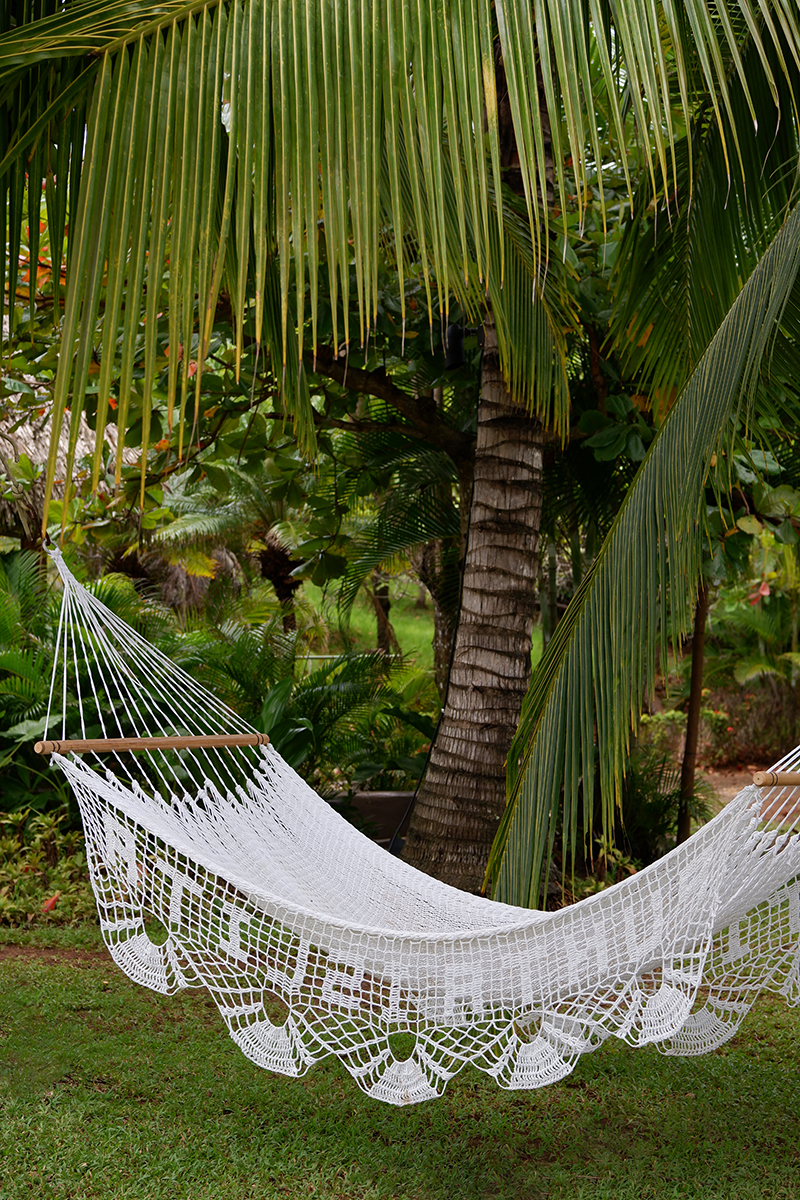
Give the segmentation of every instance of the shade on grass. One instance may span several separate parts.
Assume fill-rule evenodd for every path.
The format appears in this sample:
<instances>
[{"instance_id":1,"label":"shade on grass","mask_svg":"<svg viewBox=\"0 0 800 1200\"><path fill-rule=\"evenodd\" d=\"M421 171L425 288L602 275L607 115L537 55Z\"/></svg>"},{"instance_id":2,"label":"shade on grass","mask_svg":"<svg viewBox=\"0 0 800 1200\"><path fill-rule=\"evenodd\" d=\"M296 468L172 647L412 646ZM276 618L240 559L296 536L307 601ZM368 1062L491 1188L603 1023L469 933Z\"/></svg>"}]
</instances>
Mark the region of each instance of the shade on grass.
<instances>
[{"instance_id":1,"label":"shade on grass","mask_svg":"<svg viewBox=\"0 0 800 1200\"><path fill-rule=\"evenodd\" d=\"M335 1062L327 1061L296 1082L254 1068L227 1037L211 998L199 990L164 998L132 985L100 950L68 950L77 937L64 930L59 951L0 951L0 1198L134 1200L256 1200L313 1196L345 1200L471 1198L600 1200L684 1196L707 1200L796 1197L800 1172L800 1124L797 1103L799 1012L764 998L730 1045L704 1058L681 1061L611 1043L583 1059L564 1082L533 1093L504 1093L474 1070L464 1070L441 1101L391 1110L363 1096Z\"/></svg>"}]
</instances>

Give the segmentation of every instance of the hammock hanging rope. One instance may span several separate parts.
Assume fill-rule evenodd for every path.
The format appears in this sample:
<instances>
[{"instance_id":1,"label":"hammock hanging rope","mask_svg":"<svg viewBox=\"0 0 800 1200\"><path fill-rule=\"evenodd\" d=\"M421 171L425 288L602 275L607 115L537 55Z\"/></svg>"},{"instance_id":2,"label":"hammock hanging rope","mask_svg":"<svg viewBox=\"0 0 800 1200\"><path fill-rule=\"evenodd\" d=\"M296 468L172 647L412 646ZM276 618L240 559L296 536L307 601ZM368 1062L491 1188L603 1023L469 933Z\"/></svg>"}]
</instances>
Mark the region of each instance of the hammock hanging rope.
<instances>
[{"instance_id":1,"label":"hammock hanging rope","mask_svg":"<svg viewBox=\"0 0 800 1200\"><path fill-rule=\"evenodd\" d=\"M791 774L766 793L749 786L690 840L622 883L554 914L517 908L461 892L414 870L366 838L336 814L253 729L76 583L58 550L50 550L64 588L47 730L62 725L57 741L65 744L67 705L78 706L82 746L42 744L69 780L80 807L103 937L116 963L134 980L164 994L197 985L209 989L234 1041L255 1064L296 1077L320 1059L334 1053L368 1095L399 1106L434 1098L467 1062L508 1088L536 1088L567 1076L580 1056L613 1035L635 1046L656 1043L666 1054L704 1054L732 1037L761 988L800 1001L800 791L790 772L800 764L796 749L774 768ZM415 1035L411 1057L398 1060L389 1042L397 1031ZM168 930L164 944L153 944L145 928L154 918ZM275 997L284 1003L286 1019L278 1017Z\"/></svg>"}]
</instances>

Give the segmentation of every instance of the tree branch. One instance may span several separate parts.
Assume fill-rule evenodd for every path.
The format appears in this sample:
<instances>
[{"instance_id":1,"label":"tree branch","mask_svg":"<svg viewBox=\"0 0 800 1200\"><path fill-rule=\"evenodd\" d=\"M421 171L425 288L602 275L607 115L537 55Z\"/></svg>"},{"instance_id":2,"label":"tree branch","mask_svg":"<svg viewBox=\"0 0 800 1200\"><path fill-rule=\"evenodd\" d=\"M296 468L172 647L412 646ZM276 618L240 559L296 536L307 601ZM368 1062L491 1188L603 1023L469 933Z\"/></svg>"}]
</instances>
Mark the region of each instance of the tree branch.
<instances>
[{"instance_id":1,"label":"tree branch","mask_svg":"<svg viewBox=\"0 0 800 1200\"><path fill-rule=\"evenodd\" d=\"M473 460L475 436L456 429L446 422L437 409L433 400L410 395L398 387L383 368L368 371L348 365L326 348L318 347L314 372L335 382L355 393L373 396L383 400L402 416L432 445L448 454L458 467Z\"/></svg>"}]
</instances>

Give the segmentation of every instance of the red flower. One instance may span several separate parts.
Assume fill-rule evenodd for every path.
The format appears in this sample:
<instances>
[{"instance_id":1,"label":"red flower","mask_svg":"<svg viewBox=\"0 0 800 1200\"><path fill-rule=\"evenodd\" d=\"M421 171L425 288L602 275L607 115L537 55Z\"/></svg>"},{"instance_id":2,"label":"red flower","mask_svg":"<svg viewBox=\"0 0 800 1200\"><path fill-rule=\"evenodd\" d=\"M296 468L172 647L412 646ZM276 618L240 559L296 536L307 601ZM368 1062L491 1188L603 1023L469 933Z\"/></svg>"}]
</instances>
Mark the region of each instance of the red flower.
<instances>
[{"instance_id":1,"label":"red flower","mask_svg":"<svg viewBox=\"0 0 800 1200\"><path fill-rule=\"evenodd\" d=\"M756 605L763 595L765 597L771 594L769 585L766 580L764 580L757 591L753 593L749 596L749 601L751 605Z\"/></svg>"},{"instance_id":2,"label":"red flower","mask_svg":"<svg viewBox=\"0 0 800 1200\"><path fill-rule=\"evenodd\" d=\"M46 900L42 905L42 912L51 912L55 907L61 892L56 892L53 896Z\"/></svg>"}]
</instances>

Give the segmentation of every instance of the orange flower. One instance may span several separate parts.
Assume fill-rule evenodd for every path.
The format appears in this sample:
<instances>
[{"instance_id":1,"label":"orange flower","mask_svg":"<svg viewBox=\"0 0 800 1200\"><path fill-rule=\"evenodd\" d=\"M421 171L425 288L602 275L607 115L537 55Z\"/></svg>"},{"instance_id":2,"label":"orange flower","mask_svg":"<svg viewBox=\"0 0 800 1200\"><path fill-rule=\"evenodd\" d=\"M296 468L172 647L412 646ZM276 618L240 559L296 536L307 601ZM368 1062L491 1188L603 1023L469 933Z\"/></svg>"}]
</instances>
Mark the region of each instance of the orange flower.
<instances>
[{"instance_id":1,"label":"orange flower","mask_svg":"<svg viewBox=\"0 0 800 1200\"><path fill-rule=\"evenodd\" d=\"M42 912L51 912L55 907L60 894L58 890L54 895L45 901L42 905Z\"/></svg>"}]
</instances>

